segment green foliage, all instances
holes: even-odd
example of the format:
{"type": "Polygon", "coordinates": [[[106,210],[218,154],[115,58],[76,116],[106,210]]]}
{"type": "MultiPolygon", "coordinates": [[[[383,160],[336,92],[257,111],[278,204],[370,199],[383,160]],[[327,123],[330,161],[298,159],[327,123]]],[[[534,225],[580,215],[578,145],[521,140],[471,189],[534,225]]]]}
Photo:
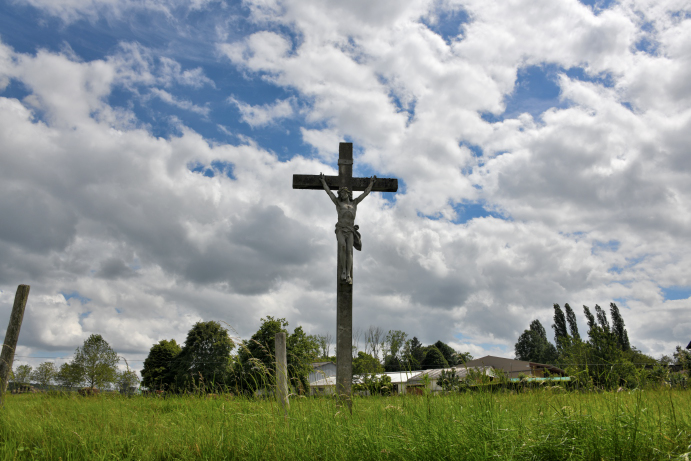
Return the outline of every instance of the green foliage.
{"type": "Polygon", "coordinates": [[[93,333],[84,343],[82,347],[77,348],[73,362],[79,367],[84,370],[84,380],[87,385],[92,388],[96,387],[101,388],[116,380],[116,365],[119,361],[117,354],[101,336],[93,333]]]}
{"type": "Polygon", "coordinates": [[[458,364],[463,364],[469,361],[473,360],[473,358],[474,358],[470,352],[463,352],[457,351],[456,356],[457,356],[458,364]]]}
{"type": "Polygon", "coordinates": [[[596,304],[595,307],[596,315],[599,326],[602,330],[608,333],[610,333],[610,327],[609,322],[607,318],[606,313],[602,310],[600,306],[596,304]]]}
{"type": "Polygon", "coordinates": [[[175,386],[180,390],[195,389],[205,391],[212,391],[229,384],[232,379],[232,362],[230,354],[235,346],[226,329],[221,326],[219,322],[213,321],[196,323],[190,330],[181,351],[174,362],[175,386]]]}
{"type": "Polygon", "coordinates": [[[407,335],[406,333],[400,330],[389,330],[386,336],[385,342],[386,342],[387,355],[391,355],[393,358],[400,359],[400,353],[406,341],[407,335]]]}
{"type": "Polygon", "coordinates": [[[329,357],[332,339],[331,334],[328,333],[324,335],[316,335],[311,338],[318,344],[320,351],[320,358],[327,360],[329,357]]]}
{"type": "Polygon", "coordinates": [[[459,390],[462,384],[461,380],[457,374],[455,369],[450,370],[442,370],[436,384],[441,387],[445,391],[452,391],[459,390]]]}
{"type": "Polygon", "coordinates": [[[401,360],[397,357],[390,355],[386,355],[384,358],[384,370],[387,372],[394,372],[403,370],[403,364],[401,360]]]}
{"type": "Polygon", "coordinates": [[[429,369],[433,369],[448,368],[449,364],[448,363],[441,352],[437,348],[432,346],[427,352],[420,367],[424,370],[429,369]]]}
{"type": "Polygon", "coordinates": [[[61,365],[57,373],[56,380],[60,386],[71,388],[80,386],[84,380],[85,372],[84,368],[79,364],[72,362],[68,362],[61,365]]]}
{"type": "Polygon", "coordinates": [[[181,352],[181,348],[174,339],[170,340],[162,340],[152,346],[141,371],[142,379],[142,385],[152,390],[161,390],[168,389],[174,382],[175,377],[174,370],[175,360],[181,352]]]}
{"type": "Polygon", "coordinates": [[[42,362],[31,374],[31,379],[35,382],[42,386],[46,386],[50,384],[55,378],[58,372],[57,368],[53,362],[42,362]]]}
{"type": "Polygon", "coordinates": [[[567,321],[569,325],[570,336],[575,340],[580,340],[580,336],[578,328],[577,320],[575,314],[573,310],[570,306],[569,303],[565,303],[564,307],[567,321]]]}
{"type": "Polygon", "coordinates": [[[31,366],[24,364],[26,365],[18,365],[13,372],[13,382],[20,383],[28,383],[31,378],[32,368],[31,366]]]}
{"type": "Polygon", "coordinates": [[[292,399],[288,421],[274,401],[223,395],[218,399],[184,396],[124,398],[119,395],[102,395],[87,399],[68,396],[32,395],[8,395],[4,409],[0,413],[0,458],[10,460],[48,459],[79,460],[105,459],[168,460],[206,459],[210,460],[257,459],[313,460],[328,457],[334,460],[424,460],[432,458],[468,460],[607,460],[632,461],[685,460],[691,444],[691,397],[688,390],[653,390],[625,392],[574,393],[543,387],[514,393],[484,392],[451,393],[427,399],[413,395],[354,398],[352,415],[326,398],[292,399]]]}
{"type": "Polygon", "coordinates": [[[688,349],[684,349],[680,346],[677,346],[673,355],[675,362],[679,364],[684,371],[691,371],[691,353],[688,349]]]}
{"type": "Polygon", "coordinates": [[[434,345],[442,354],[447,362],[449,366],[455,366],[459,363],[456,351],[445,343],[440,340],[438,340],[434,345]]]}
{"type": "Polygon", "coordinates": [[[288,367],[288,377],[291,384],[297,389],[298,393],[302,395],[309,394],[309,374],[312,370],[312,364],[319,355],[319,345],[309,336],[305,334],[301,326],[298,326],[291,335],[287,336],[287,342],[286,347],[288,367]]]}
{"type": "Polygon", "coordinates": [[[384,372],[384,368],[376,358],[371,355],[361,351],[359,351],[357,357],[353,359],[352,365],[353,375],[355,376],[369,374],[375,374],[384,372]]]}
{"type": "Polygon", "coordinates": [[[553,304],[554,312],[554,323],[551,327],[554,329],[555,339],[555,343],[558,350],[568,341],[569,335],[567,329],[566,317],[559,304],[553,304]]]}
{"type": "Polygon", "coordinates": [[[368,391],[370,395],[390,395],[393,389],[391,378],[387,375],[381,375],[370,374],[366,375],[363,375],[361,383],[354,384],[352,388],[354,392],[361,391],[368,391]]]}
{"type": "Polygon", "coordinates": [[[616,304],[614,303],[610,303],[610,311],[612,319],[612,333],[615,337],[617,341],[619,346],[623,351],[627,351],[631,348],[629,340],[627,331],[625,327],[624,321],[622,317],[616,304]]]}
{"type": "Polygon", "coordinates": [[[238,368],[236,386],[244,390],[253,391],[272,385],[275,379],[275,334],[284,331],[287,335],[286,347],[288,367],[288,377],[291,384],[301,393],[306,393],[309,389],[309,374],[312,369],[311,364],[319,354],[319,345],[315,340],[304,333],[302,327],[297,327],[292,335],[287,333],[288,322],[284,318],[276,319],[271,316],[267,316],[258,330],[249,341],[244,341],[239,351],[238,358],[238,368]]]}
{"type": "Polygon", "coordinates": [[[119,390],[126,393],[129,392],[132,388],[136,388],[140,382],[139,378],[136,372],[132,370],[128,369],[117,373],[116,383],[119,390]]]}
{"type": "Polygon", "coordinates": [[[529,329],[524,331],[520,336],[515,346],[515,353],[518,360],[537,362],[538,363],[552,364],[556,362],[558,357],[556,348],[548,341],[545,330],[539,320],[534,320],[530,325],[529,329]]]}

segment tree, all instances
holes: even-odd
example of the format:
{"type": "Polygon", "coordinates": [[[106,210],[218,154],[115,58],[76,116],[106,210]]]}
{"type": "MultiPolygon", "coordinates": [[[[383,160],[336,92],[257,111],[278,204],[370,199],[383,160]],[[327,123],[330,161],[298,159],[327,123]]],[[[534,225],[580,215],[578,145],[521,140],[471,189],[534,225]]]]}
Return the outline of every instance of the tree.
{"type": "Polygon", "coordinates": [[[168,389],[174,382],[175,377],[174,370],[175,360],[182,350],[175,340],[162,340],[152,346],[141,371],[143,385],[152,390],[161,390],[168,389]]]}
{"type": "Polygon", "coordinates": [[[42,386],[46,386],[50,384],[57,375],[57,368],[53,362],[42,362],[31,374],[31,379],[35,382],[42,386]]]}
{"type": "Polygon", "coordinates": [[[101,388],[107,384],[115,381],[116,377],[116,365],[119,361],[117,354],[101,336],[97,334],[92,334],[84,343],[82,347],[77,348],[73,362],[84,369],[84,380],[89,387],[93,389],[95,387],[101,388]]]}
{"type": "Polygon", "coordinates": [[[380,345],[384,340],[385,336],[382,328],[371,325],[365,332],[365,352],[370,354],[378,360],[379,356],[380,345]]]}
{"type": "Polygon", "coordinates": [[[458,358],[456,355],[456,351],[445,343],[440,340],[438,340],[434,345],[442,354],[449,365],[450,366],[456,366],[458,363],[458,358]]]}
{"type": "Polygon", "coordinates": [[[610,332],[610,327],[606,314],[601,308],[600,306],[596,304],[595,307],[596,315],[598,323],[601,329],[608,333],[610,332]]]}
{"type": "Polygon", "coordinates": [[[405,343],[407,337],[406,333],[400,330],[390,330],[386,336],[386,341],[388,354],[395,358],[400,358],[399,354],[402,348],[405,343]]]}
{"type": "Polygon", "coordinates": [[[325,359],[329,357],[331,344],[333,339],[330,333],[323,335],[316,335],[315,339],[320,348],[321,358],[325,359]]]}
{"type": "Polygon", "coordinates": [[[430,347],[425,356],[421,365],[423,370],[427,369],[431,369],[448,368],[449,366],[442,353],[435,347],[430,347]]]}
{"type": "Polygon", "coordinates": [[[175,384],[179,390],[188,389],[214,390],[231,382],[232,362],[230,354],[235,346],[226,329],[221,326],[219,322],[213,321],[198,322],[189,330],[185,343],[175,361],[174,370],[176,375],[175,384]]]}
{"type": "Polygon", "coordinates": [[[252,391],[268,386],[273,385],[275,377],[275,334],[284,331],[287,335],[286,347],[288,371],[288,377],[292,385],[305,392],[309,389],[308,375],[312,370],[311,364],[319,353],[319,345],[304,333],[302,327],[297,327],[291,335],[287,333],[288,322],[282,318],[276,319],[271,316],[262,319],[262,325],[249,341],[243,341],[238,356],[238,363],[237,386],[252,391]]]}
{"type": "Polygon", "coordinates": [[[81,385],[84,379],[85,371],[79,364],[73,363],[65,363],[61,365],[57,373],[56,380],[60,386],[71,388],[81,385]]]}
{"type": "Polygon", "coordinates": [[[14,383],[28,383],[31,378],[32,371],[32,367],[28,365],[20,365],[13,371],[14,379],[14,383]]]}
{"type": "Polygon", "coordinates": [[[583,305],[584,313],[585,316],[587,320],[587,324],[589,328],[588,334],[589,336],[591,335],[591,331],[597,326],[595,318],[591,312],[588,306],[583,305]]]}
{"type": "Polygon", "coordinates": [[[548,341],[545,330],[539,320],[534,320],[530,325],[529,329],[524,331],[520,336],[515,346],[515,353],[518,360],[530,361],[540,363],[553,363],[558,359],[556,348],[548,341]]]}
{"type": "MultiPolygon", "coordinates": [[[[422,344],[417,337],[413,337],[411,341],[409,346],[410,354],[415,360],[420,365],[424,357],[424,353],[423,349],[422,344]]],[[[415,367],[411,369],[416,369],[415,367]]]]}
{"type": "Polygon", "coordinates": [[[682,370],[691,371],[691,353],[688,349],[684,349],[680,346],[677,346],[675,351],[673,355],[675,362],[681,366],[682,370]]]}
{"type": "Polygon", "coordinates": [[[577,321],[574,312],[568,303],[565,303],[564,310],[565,308],[566,318],[568,322],[570,331],[570,336],[575,340],[580,340],[580,336],[579,334],[577,321]]]}
{"type": "Polygon", "coordinates": [[[369,354],[361,351],[359,351],[357,357],[353,361],[352,367],[353,375],[358,375],[373,374],[382,373],[384,370],[384,368],[376,358],[369,354]]]}
{"type": "Polygon", "coordinates": [[[384,357],[384,367],[387,372],[401,371],[402,366],[401,354],[406,343],[407,334],[400,330],[389,330],[385,340],[386,345],[384,357]]]}
{"type": "Polygon", "coordinates": [[[612,319],[612,332],[617,340],[619,346],[623,351],[627,351],[631,349],[627,331],[625,327],[624,321],[622,317],[616,304],[614,303],[610,303],[610,311],[612,319]]]}
{"type": "Polygon", "coordinates": [[[136,372],[129,369],[118,372],[116,382],[118,388],[121,392],[128,393],[130,392],[132,388],[137,386],[140,381],[138,377],[136,372]]]}
{"type": "Polygon", "coordinates": [[[456,355],[458,360],[458,364],[464,364],[469,361],[473,360],[473,355],[469,352],[461,352],[460,350],[456,352],[456,355]]]}
{"type": "Polygon", "coordinates": [[[565,344],[569,337],[567,329],[566,318],[558,303],[553,304],[554,312],[554,323],[551,327],[554,329],[555,339],[555,344],[559,350],[565,344]]]}
{"type": "Polygon", "coordinates": [[[308,394],[310,389],[309,384],[309,374],[312,370],[312,363],[318,357],[319,351],[319,345],[305,333],[300,325],[287,338],[286,348],[288,367],[288,378],[300,394],[308,394]]]}

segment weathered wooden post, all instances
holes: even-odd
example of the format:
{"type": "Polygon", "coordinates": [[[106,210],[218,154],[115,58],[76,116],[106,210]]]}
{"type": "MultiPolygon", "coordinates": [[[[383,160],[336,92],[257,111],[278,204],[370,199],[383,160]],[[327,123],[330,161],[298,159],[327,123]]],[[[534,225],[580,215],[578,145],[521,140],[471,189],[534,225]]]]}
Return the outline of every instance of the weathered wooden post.
{"type": "Polygon", "coordinates": [[[16,347],[26,305],[30,288],[30,285],[19,285],[16,292],[14,303],[2,350],[0,354],[0,406],[4,405],[4,395],[6,391],[8,383],[9,375],[12,369],[16,347]]]}
{"type": "Polygon", "coordinates": [[[277,398],[281,404],[284,411],[284,415],[287,417],[289,407],[288,392],[287,364],[286,341],[286,332],[281,332],[275,334],[276,377],[276,394],[277,398]]]}

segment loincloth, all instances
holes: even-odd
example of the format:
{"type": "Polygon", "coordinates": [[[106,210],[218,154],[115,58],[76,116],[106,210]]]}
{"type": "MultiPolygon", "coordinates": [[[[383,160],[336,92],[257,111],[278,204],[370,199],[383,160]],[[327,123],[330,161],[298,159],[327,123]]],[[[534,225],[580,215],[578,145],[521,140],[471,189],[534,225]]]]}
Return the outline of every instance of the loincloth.
{"type": "Polygon", "coordinates": [[[359,227],[358,225],[350,226],[339,223],[335,224],[335,233],[338,235],[339,231],[346,237],[352,234],[353,236],[353,246],[356,250],[361,251],[362,246],[361,241],[361,236],[358,231],[359,227]]]}

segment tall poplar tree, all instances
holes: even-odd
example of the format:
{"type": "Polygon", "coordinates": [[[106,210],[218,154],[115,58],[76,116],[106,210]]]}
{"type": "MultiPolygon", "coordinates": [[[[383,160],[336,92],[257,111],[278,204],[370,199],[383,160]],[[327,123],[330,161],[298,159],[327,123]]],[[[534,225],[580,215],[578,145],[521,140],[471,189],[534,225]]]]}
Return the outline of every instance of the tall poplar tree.
{"type": "Polygon", "coordinates": [[[631,349],[627,331],[625,327],[624,321],[622,317],[616,304],[614,303],[610,303],[610,311],[612,319],[612,332],[616,339],[618,344],[623,351],[627,351],[631,349]]]}
{"type": "Polygon", "coordinates": [[[602,330],[608,333],[610,332],[610,326],[606,314],[599,305],[596,304],[595,307],[596,314],[598,323],[602,330]]]}
{"type": "Polygon", "coordinates": [[[557,348],[560,349],[565,346],[569,336],[568,334],[566,320],[564,313],[559,305],[560,304],[553,304],[554,312],[554,324],[551,326],[554,330],[555,337],[554,337],[557,348]]]}
{"type": "Polygon", "coordinates": [[[574,312],[567,302],[564,307],[567,321],[569,326],[570,332],[570,336],[575,340],[580,340],[580,337],[576,317],[574,312]]]}
{"type": "Polygon", "coordinates": [[[587,324],[589,328],[588,333],[589,336],[592,336],[593,329],[597,327],[596,321],[588,306],[584,305],[583,304],[584,314],[587,320],[587,324]]]}

